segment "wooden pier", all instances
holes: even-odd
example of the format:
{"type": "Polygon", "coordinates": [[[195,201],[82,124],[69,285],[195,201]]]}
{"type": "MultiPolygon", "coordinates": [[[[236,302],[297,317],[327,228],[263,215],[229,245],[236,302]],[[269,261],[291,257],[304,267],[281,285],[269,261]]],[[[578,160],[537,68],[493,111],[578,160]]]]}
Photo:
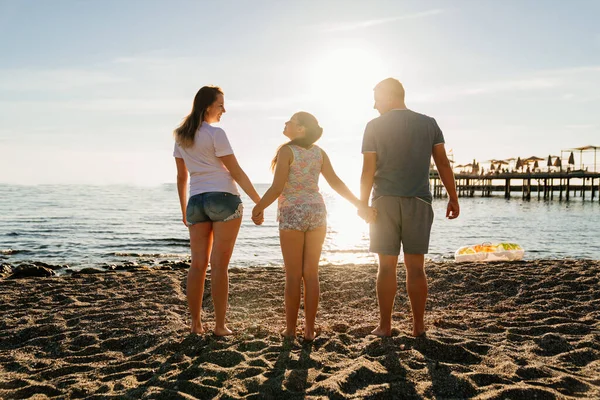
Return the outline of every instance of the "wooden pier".
{"type": "MultiPolygon", "coordinates": [[[[459,197],[473,197],[477,195],[483,197],[490,197],[495,192],[504,193],[504,198],[510,198],[514,192],[520,193],[522,199],[531,200],[533,192],[538,199],[551,200],[555,199],[567,201],[578,194],[584,200],[588,197],[592,202],[597,197],[600,202],[600,172],[576,171],[534,172],[494,172],[486,174],[466,173],[455,173],[455,180],[459,197]],[[580,183],[575,185],[572,181],[574,179],[580,183]]],[[[430,177],[432,192],[434,197],[443,197],[447,195],[436,170],[431,170],[430,177]]]]}

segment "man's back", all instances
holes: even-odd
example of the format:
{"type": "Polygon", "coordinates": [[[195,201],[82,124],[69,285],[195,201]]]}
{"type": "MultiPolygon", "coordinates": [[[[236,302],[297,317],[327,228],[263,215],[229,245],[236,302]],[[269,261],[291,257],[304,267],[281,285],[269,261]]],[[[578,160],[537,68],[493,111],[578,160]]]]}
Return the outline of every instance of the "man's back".
{"type": "Polygon", "coordinates": [[[365,130],[362,152],[367,153],[375,152],[377,156],[377,167],[374,178],[373,191],[373,197],[388,196],[418,197],[431,200],[431,193],[429,187],[429,171],[433,145],[444,143],[443,135],[434,118],[405,109],[394,109],[369,122],[365,130]]]}

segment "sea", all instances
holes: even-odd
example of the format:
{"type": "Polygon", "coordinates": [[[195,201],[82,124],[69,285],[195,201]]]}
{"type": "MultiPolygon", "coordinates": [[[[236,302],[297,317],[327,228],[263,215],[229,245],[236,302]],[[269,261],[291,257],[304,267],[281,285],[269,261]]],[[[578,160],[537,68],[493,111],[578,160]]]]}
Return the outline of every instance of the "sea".
{"type": "MultiPolygon", "coordinates": [[[[154,186],[102,185],[0,185],[0,261],[16,265],[22,262],[40,261],[55,265],[69,265],[72,269],[122,263],[129,261],[141,264],[157,264],[165,260],[187,260],[190,254],[188,230],[182,223],[175,183],[154,186]]],[[[485,243],[508,242],[519,243],[525,250],[525,259],[600,259],[600,202],[574,196],[568,201],[530,199],[526,201],[517,196],[507,200],[498,195],[490,197],[460,198],[461,216],[453,221],[445,218],[446,199],[433,199],[435,215],[428,258],[435,261],[452,261],[456,250],[461,246],[485,243]]],[[[328,211],[328,228],[321,259],[321,264],[371,264],[376,262],[376,256],[368,252],[368,225],[357,216],[355,208],[340,196],[324,187],[323,192],[328,211]]],[[[283,264],[279,243],[275,203],[266,210],[264,225],[257,226],[249,219],[253,205],[248,196],[242,195],[245,213],[230,265],[242,267],[265,266],[279,266],[283,264]]],[[[269,184],[256,184],[256,188],[262,195],[268,188],[269,184]]]]}

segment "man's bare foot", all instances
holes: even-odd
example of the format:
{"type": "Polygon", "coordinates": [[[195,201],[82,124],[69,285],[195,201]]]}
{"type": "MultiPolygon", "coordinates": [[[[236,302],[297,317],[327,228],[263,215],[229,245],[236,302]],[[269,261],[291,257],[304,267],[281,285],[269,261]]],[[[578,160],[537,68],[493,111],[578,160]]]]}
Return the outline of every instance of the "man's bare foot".
{"type": "Polygon", "coordinates": [[[426,330],[417,330],[413,329],[412,336],[416,338],[421,337],[426,337],[426,330]]]}
{"type": "Polygon", "coordinates": [[[198,322],[200,323],[192,323],[191,329],[191,333],[200,335],[205,333],[205,331],[202,325],[202,323],[198,322]]]}
{"type": "Polygon", "coordinates": [[[391,328],[387,329],[382,328],[382,327],[379,326],[370,333],[372,334],[381,337],[387,337],[391,336],[391,328]]]}
{"type": "Polygon", "coordinates": [[[233,333],[231,330],[226,327],[221,327],[223,328],[215,328],[215,330],[213,332],[215,336],[225,336],[232,335],[233,333]]]}

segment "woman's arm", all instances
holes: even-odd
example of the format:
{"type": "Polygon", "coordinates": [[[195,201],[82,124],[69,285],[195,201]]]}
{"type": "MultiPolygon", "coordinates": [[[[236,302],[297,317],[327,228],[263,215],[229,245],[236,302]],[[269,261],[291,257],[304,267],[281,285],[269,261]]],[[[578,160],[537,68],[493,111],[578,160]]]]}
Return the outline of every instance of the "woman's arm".
{"type": "Polygon", "coordinates": [[[293,159],[293,154],[289,146],[283,146],[279,151],[275,168],[273,181],[271,187],[267,190],[258,204],[254,207],[253,216],[260,213],[277,199],[282,192],[288,179],[290,165],[293,159]]]}
{"type": "Polygon", "coordinates": [[[256,203],[260,202],[260,197],[246,174],[240,166],[234,154],[230,154],[222,157],[219,157],[227,169],[230,173],[232,177],[240,186],[245,193],[256,203]]]}
{"type": "Polygon", "coordinates": [[[177,187],[182,215],[182,219],[183,223],[187,226],[186,214],[187,200],[187,196],[188,178],[189,176],[187,168],[183,159],[181,158],[175,158],[177,170],[177,187]]]}

